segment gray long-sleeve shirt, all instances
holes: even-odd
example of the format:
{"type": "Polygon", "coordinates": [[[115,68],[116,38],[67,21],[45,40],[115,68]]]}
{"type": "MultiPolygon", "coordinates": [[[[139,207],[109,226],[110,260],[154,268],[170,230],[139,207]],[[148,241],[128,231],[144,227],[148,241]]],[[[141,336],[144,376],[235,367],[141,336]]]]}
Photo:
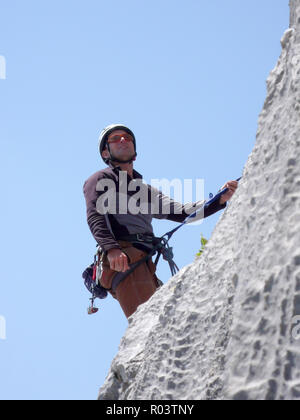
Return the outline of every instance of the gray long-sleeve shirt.
{"type": "Polygon", "coordinates": [[[92,234],[96,241],[104,251],[120,247],[117,241],[120,238],[130,234],[144,233],[153,234],[152,218],[165,219],[181,223],[194,211],[203,208],[203,212],[197,218],[207,217],[226,207],[226,204],[222,205],[216,202],[204,208],[205,201],[200,201],[187,205],[183,205],[175,201],[150,185],[143,183],[141,174],[134,170],[132,180],[127,173],[121,171],[120,167],[113,167],[110,163],[110,166],[97,172],[87,179],[83,188],[87,209],[87,221],[92,234]]]}

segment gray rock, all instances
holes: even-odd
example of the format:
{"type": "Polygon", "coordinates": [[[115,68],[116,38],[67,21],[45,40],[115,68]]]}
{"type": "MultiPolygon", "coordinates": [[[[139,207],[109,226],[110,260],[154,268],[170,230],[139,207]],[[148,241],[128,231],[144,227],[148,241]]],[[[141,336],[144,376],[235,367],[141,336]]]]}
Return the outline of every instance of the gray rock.
{"type": "Polygon", "coordinates": [[[204,400],[208,399],[259,400],[300,399],[300,333],[295,334],[295,317],[300,315],[300,83],[300,0],[290,0],[291,24],[281,40],[282,53],[276,66],[267,80],[267,97],[259,119],[256,145],[245,166],[242,180],[238,190],[220,219],[202,256],[194,263],[184,268],[166,284],[130,318],[130,323],[106,380],[99,393],[99,399],[130,400],[148,399],[161,400],[204,400]]]}

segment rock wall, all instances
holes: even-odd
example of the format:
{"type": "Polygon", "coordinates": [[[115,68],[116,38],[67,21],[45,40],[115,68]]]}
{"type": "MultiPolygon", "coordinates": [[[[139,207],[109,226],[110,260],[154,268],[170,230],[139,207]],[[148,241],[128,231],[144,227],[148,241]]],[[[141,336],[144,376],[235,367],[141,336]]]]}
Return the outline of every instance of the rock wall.
{"type": "Polygon", "coordinates": [[[256,145],[244,169],[243,177],[238,190],[220,219],[204,253],[196,262],[184,268],[131,317],[128,329],[121,342],[119,352],[113,361],[107,378],[99,393],[99,399],[154,399],[158,400],[245,399],[300,399],[300,328],[296,329],[293,323],[300,314],[300,0],[291,0],[291,25],[282,38],[282,53],[276,67],[271,73],[267,81],[267,96],[259,121],[256,145]]]}

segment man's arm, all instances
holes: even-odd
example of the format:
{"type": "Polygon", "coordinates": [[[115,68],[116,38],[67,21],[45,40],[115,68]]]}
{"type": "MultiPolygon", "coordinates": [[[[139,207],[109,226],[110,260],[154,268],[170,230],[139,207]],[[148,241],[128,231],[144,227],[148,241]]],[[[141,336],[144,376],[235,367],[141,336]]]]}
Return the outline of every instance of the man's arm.
{"type": "Polygon", "coordinates": [[[194,221],[207,217],[225,208],[226,208],[226,203],[220,204],[220,202],[216,202],[212,203],[208,206],[205,206],[205,200],[201,200],[194,203],[190,203],[183,205],[167,196],[157,189],[151,186],[149,186],[152,196],[152,203],[154,203],[154,211],[152,214],[153,218],[170,220],[176,222],[182,223],[187,217],[196,211],[202,209],[195,218],[194,221]]]}
{"type": "Polygon", "coordinates": [[[107,256],[111,270],[124,272],[129,269],[127,255],[122,250],[119,244],[116,240],[110,225],[108,214],[105,215],[98,212],[96,207],[98,198],[101,196],[101,192],[97,191],[96,187],[99,180],[99,174],[97,173],[88,179],[85,183],[83,189],[87,207],[87,221],[93,237],[103,250],[107,252],[107,256]]]}
{"type": "Polygon", "coordinates": [[[111,249],[122,249],[118,243],[115,238],[110,226],[108,215],[101,214],[97,211],[96,206],[97,201],[103,192],[96,191],[96,187],[99,180],[99,173],[96,173],[87,180],[84,185],[83,190],[86,202],[87,212],[87,221],[92,234],[96,241],[101,247],[104,251],[108,251],[111,249]]]}

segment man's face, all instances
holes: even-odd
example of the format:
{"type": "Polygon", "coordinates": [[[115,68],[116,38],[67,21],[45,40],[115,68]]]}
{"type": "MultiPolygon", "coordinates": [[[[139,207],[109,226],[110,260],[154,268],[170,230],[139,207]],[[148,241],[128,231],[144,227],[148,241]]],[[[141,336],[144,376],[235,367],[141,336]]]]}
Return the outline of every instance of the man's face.
{"type": "MultiPolygon", "coordinates": [[[[111,153],[116,158],[125,161],[129,159],[135,154],[135,150],[132,136],[129,135],[126,131],[122,130],[114,130],[108,137],[108,141],[111,153]],[[131,141],[127,140],[131,139],[131,141]]],[[[109,153],[107,148],[101,153],[104,158],[109,158],[109,153]]]]}

